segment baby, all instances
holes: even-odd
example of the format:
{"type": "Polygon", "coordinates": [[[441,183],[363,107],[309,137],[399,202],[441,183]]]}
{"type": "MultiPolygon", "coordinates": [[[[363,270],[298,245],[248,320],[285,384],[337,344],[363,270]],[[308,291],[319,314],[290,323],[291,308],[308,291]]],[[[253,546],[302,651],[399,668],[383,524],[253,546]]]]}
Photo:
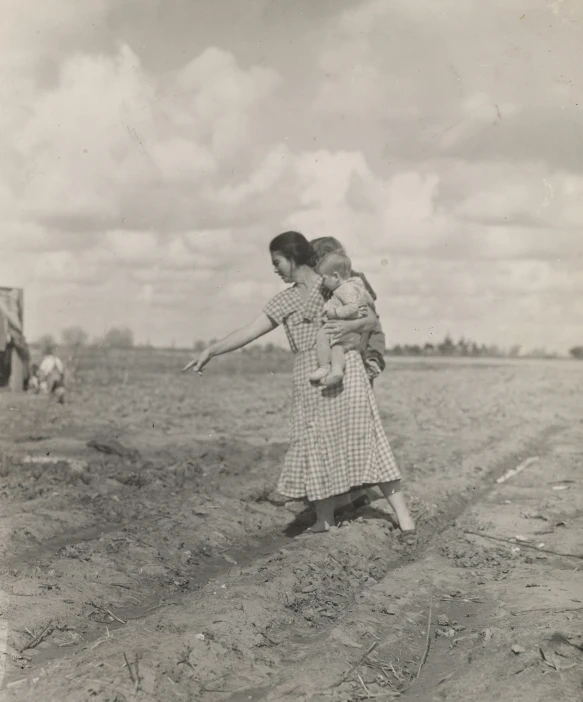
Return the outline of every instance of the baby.
{"type": "MultiPolygon", "coordinates": [[[[376,324],[371,332],[362,335],[359,347],[370,383],[373,385],[375,380],[385,368],[386,341],[380,320],[377,316],[376,324]]],[[[331,253],[347,254],[340,242],[333,237],[321,237],[312,240],[311,243],[319,260],[331,253]]],[[[352,271],[351,276],[361,278],[365,287],[375,302],[377,298],[376,294],[363,273],[352,271]]]]}
{"type": "MultiPolygon", "coordinates": [[[[323,280],[323,286],[333,294],[324,306],[324,320],[342,319],[349,320],[366,316],[368,306],[374,310],[374,302],[362,279],[353,275],[351,261],[344,253],[330,253],[321,260],[317,269],[323,280]]],[[[309,377],[312,383],[322,383],[327,386],[337,385],[343,380],[345,368],[345,347],[341,344],[331,344],[331,335],[323,328],[318,331],[316,346],[319,368],[309,377]]],[[[361,335],[355,334],[353,339],[345,341],[349,349],[359,345],[361,335]]]]}

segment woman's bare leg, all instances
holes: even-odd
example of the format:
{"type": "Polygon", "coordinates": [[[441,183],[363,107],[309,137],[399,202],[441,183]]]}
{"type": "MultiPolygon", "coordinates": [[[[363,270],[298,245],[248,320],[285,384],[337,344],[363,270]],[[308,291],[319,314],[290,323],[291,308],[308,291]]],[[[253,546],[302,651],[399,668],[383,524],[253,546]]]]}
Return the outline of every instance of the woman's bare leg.
{"type": "Polygon", "coordinates": [[[391,506],[395,512],[400,528],[402,532],[410,532],[415,530],[415,525],[407,506],[403,495],[401,491],[401,480],[395,480],[390,482],[379,483],[379,487],[391,506]]]}
{"type": "Polygon", "coordinates": [[[316,512],[316,523],[309,529],[314,533],[328,531],[330,527],[335,525],[334,516],[334,512],[336,501],[336,497],[331,497],[320,500],[316,500],[313,502],[316,512]]]}

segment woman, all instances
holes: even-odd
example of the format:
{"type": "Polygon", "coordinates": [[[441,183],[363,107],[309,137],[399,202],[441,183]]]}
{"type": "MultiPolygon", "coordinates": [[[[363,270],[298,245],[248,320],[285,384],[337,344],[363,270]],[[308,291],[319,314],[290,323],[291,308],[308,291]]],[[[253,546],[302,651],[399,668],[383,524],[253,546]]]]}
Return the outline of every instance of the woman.
{"type": "MultiPolygon", "coordinates": [[[[275,296],[257,319],[212,345],[182,370],[194,369],[200,374],[212,357],[239,349],[283,324],[295,358],[293,382],[293,401],[290,445],[277,489],[282,495],[294,499],[306,498],[312,502],[316,511],[316,522],[311,532],[327,531],[333,524],[336,496],[346,494],[351,488],[366,485],[378,485],[397,515],[399,525],[403,534],[414,534],[415,527],[400,489],[400,474],[382,426],[376,402],[359,353],[355,350],[346,352],[346,369],[343,385],[325,389],[309,384],[309,375],[317,368],[316,333],[320,326],[324,301],[321,279],[314,269],[316,258],[314,250],[304,236],[296,232],[286,232],[276,237],[270,244],[271,257],[275,272],[289,287],[275,296]]],[[[342,322],[335,320],[329,323],[332,331],[338,334],[370,331],[376,323],[376,315],[370,314],[368,318],[342,322]]]]}

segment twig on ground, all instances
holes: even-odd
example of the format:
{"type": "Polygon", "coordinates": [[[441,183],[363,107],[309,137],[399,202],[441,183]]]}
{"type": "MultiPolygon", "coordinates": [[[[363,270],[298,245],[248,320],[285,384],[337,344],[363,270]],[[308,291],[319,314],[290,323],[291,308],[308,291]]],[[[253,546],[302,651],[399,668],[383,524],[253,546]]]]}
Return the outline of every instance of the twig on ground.
{"type": "Polygon", "coordinates": [[[455,673],[455,671],[454,671],[450,673],[441,678],[438,682],[438,685],[440,685],[445,682],[452,677],[455,673]]]}
{"type": "Polygon", "coordinates": [[[124,651],[123,655],[125,662],[125,666],[127,667],[131,682],[135,685],[136,683],[136,679],[134,676],[132,669],[131,664],[130,664],[125,652],[124,651]]]}
{"type": "Polygon", "coordinates": [[[541,659],[547,666],[555,670],[555,671],[559,671],[557,665],[552,658],[549,660],[543,650],[539,645],[539,651],[541,659]]]}
{"type": "Polygon", "coordinates": [[[430,646],[430,636],[432,620],[432,613],[433,597],[430,598],[427,626],[426,640],[425,647],[421,660],[420,660],[417,672],[415,676],[405,688],[399,691],[402,693],[409,689],[419,677],[423,666],[425,663],[429,652],[430,646]]]}
{"type": "Polygon", "coordinates": [[[141,679],[139,671],[139,658],[138,654],[136,654],[134,666],[134,670],[136,679],[135,686],[135,693],[139,692],[141,687],[141,679]]]}
{"type": "Polygon", "coordinates": [[[361,675],[359,673],[357,676],[360,683],[363,688],[364,691],[368,698],[370,698],[370,693],[364,682],[364,681],[361,675]]]}
{"type": "Polygon", "coordinates": [[[525,460],[521,463],[515,468],[509,470],[496,480],[496,484],[501,484],[518,474],[531,465],[540,459],[537,457],[532,457],[525,460]]]}
{"type": "Polygon", "coordinates": [[[341,680],[336,683],[332,685],[330,689],[332,689],[339,686],[347,680],[354,671],[358,669],[358,668],[374,650],[378,645],[379,641],[375,641],[360,658],[349,670],[342,678],[341,680]]]}
{"type": "Polygon", "coordinates": [[[421,672],[421,670],[426,661],[429,652],[430,644],[430,635],[432,620],[432,615],[433,597],[430,598],[429,611],[427,625],[426,643],[423,655],[419,665],[416,678],[418,678],[421,672]]]}
{"type": "Polygon", "coordinates": [[[142,540],[131,533],[126,533],[126,536],[132,540],[133,540],[145,546],[150,548],[154,548],[152,545],[142,540]]]}
{"type": "Polygon", "coordinates": [[[389,664],[392,671],[396,679],[400,682],[404,681],[403,680],[403,677],[398,674],[395,669],[391,661],[389,664]]]}
{"type": "Polygon", "coordinates": [[[262,636],[264,637],[267,642],[274,646],[278,646],[282,642],[275,641],[269,637],[266,633],[260,630],[258,626],[254,623],[252,623],[253,628],[262,636]]]}
{"type": "MultiPolygon", "coordinates": [[[[126,624],[126,621],[118,617],[109,610],[96,604],[92,602],[87,603],[95,609],[93,611],[98,610],[110,616],[114,620],[121,624],[126,624]]],[[[89,617],[92,614],[90,613],[89,617]]]]}
{"type": "Polygon", "coordinates": [[[43,640],[50,632],[52,625],[52,619],[49,622],[41,632],[40,634],[33,638],[31,642],[25,645],[20,651],[20,654],[26,650],[34,648],[40,644],[43,640]]]}
{"type": "Polygon", "coordinates": [[[523,548],[528,548],[539,552],[546,553],[563,557],[580,559],[583,560],[583,555],[577,554],[571,554],[561,553],[553,550],[541,548],[521,541],[516,541],[509,539],[494,536],[483,533],[465,530],[464,533],[499,542],[506,543],[523,548]]]}

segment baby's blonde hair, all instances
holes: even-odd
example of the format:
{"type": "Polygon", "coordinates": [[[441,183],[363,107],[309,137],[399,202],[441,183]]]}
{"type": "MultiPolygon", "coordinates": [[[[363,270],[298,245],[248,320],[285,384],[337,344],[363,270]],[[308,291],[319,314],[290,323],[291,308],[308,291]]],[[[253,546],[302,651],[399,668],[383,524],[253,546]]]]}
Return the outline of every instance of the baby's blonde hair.
{"type": "Polygon", "coordinates": [[[347,279],[351,276],[352,268],[351,260],[344,253],[329,253],[322,258],[317,267],[319,273],[325,275],[331,275],[336,273],[343,279],[347,279]]]}
{"type": "Polygon", "coordinates": [[[310,242],[315,252],[318,261],[322,260],[327,255],[333,253],[346,254],[345,249],[339,241],[333,237],[321,237],[314,239],[310,242]]]}

